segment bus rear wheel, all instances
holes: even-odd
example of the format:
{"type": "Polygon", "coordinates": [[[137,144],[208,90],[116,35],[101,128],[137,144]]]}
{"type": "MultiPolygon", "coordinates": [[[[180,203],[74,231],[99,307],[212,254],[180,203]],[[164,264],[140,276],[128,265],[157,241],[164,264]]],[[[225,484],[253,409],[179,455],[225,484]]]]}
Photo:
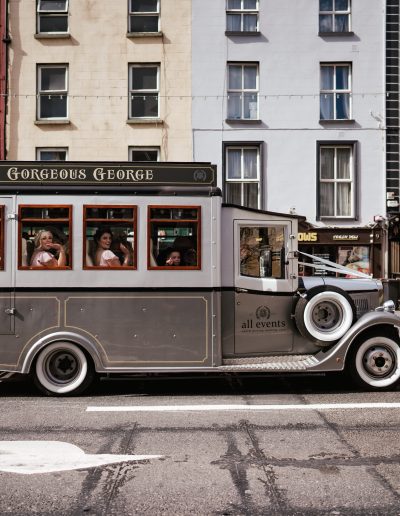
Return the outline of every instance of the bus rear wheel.
{"type": "Polygon", "coordinates": [[[75,344],[68,342],[56,342],[47,346],[38,354],[35,365],[34,372],[34,381],[39,390],[47,395],[54,396],[54,395],[61,396],[76,395],[82,393],[90,384],[94,378],[94,368],[91,359],[75,344]]]}

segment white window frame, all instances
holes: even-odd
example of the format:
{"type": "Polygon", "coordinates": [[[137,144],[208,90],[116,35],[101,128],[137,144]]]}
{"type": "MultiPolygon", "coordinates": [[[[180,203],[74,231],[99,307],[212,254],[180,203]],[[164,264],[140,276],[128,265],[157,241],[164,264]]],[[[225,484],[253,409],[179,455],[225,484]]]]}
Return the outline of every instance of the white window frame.
{"type": "Polygon", "coordinates": [[[160,63],[133,63],[129,65],[129,107],[128,105],[129,113],[129,119],[158,119],[160,115],[160,63]],[[132,87],[132,70],[136,68],[157,68],[157,88],[152,90],[153,89],[134,90],[132,87]],[[157,96],[157,115],[153,116],[137,116],[133,115],[132,110],[132,100],[135,95],[144,96],[148,95],[150,96],[152,95],[157,96]]]}
{"type": "Polygon", "coordinates": [[[323,95],[333,95],[333,118],[324,118],[320,115],[322,120],[352,120],[352,67],[351,63],[337,63],[321,63],[320,66],[321,85],[320,94],[320,113],[322,113],[321,104],[323,95]],[[337,109],[336,102],[339,95],[349,95],[349,114],[347,118],[337,118],[337,109]],[[336,86],[337,76],[336,69],[339,67],[347,67],[348,71],[348,89],[338,89],[336,86]],[[332,89],[322,89],[322,68],[334,68],[334,83],[332,89]]]}
{"type": "Polygon", "coordinates": [[[258,184],[257,204],[258,203],[257,209],[261,209],[262,204],[261,187],[261,150],[259,145],[233,144],[227,144],[225,147],[225,197],[226,195],[226,191],[230,184],[241,184],[241,206],[248,206],[245,204],[244,185],[246,184],[258,184]],[[257,150],[257,177],[254,179],[244,177],[244,150],[257,150]],[[229,161],[228,156],[230,150],[241,150],[240,178],[229,178],[229,161]]]}
{"type": "Polygon", "coordinates": [[[320,219],[355,219],[355,192],[356,188],[355,181],[356,176],[355,171],[355,148],[354,144],[321,144],[319,146],[319,164],[318,177],[319,187],[318,210],[320,219]],[[351,207],[350,214],[342,215],[337,214],[337,196],[338,184],[351,184],[351,207]],[[321,189],[320,185],[324,183],[327,184],[334,184],[334,194],[333,205],[334,213],[329,215],[322,214],[321,203],[321,189]],[[334,165],[333,163],[334,177],[331,179],[321,179],[322,165],[322,161],[321,157],[323,149],[334,149],[334,165]],[[350,149],[350,161],[349,166],[350,174],[350,178],[338,178],[337,175],[338,170],[337,159],[337,151],[340,149],[350,149]]]}
{"type": "Polygon", "coordinates": [[[128,159],[129,161],[133,161],[132,156],[133,151],[139,151],[144,152],[148,151],[157,153],[157,157],[156,161],[160,161],[160,148],[158,147],[152,147],[130,146],[129,149],[129,155],[128,159]]]}
{"type": "Polygon", "coordinates": [[[54,64],[50,65],[38,65],[37,70],[37,120],[67,120],[69,115],[68,89],[69,69],[68,65],[64,64],[54,64]],[[41,117],[40,106],[41,97],[46,95],[51,97],[52,96],[66,96],[66,113],[64,117],[41,117]],[[65,89],[59,90],[42,90],[41,86],[42,74],[43,69],[50,69],[53,68],[65,68],[65,89]]]}
{"type": "Polygon", "coordinates": [[[259,63],[233,62],[228,62],[227,69],[227,100],[229,104],[229,94],[240,94],[241,106],[241,116],[237,118],[233,118],[229,117],[229,106],[227,105],[228,120],[259,120],[259,63]],[[244,117],[244,108],[245,94],[251,94],[256,96],[257,108],[257,112],[255,117],[244,117]],[[242,87],[239,89],[230,88],[229,81],[229,68],[232,66],[242,66],[241,79],[241,83],[242,87]],[[256,89],[250,89],[244,88],[244,71],[245,67],[252,67],[256,68],[256,89]]]}
{"type": "Polygon", "coordinates": [[[246,9],[244,6],[244,0],[240,0],[241,4],[240,9],[235,9],[229,8],[229,0],[226,0],[226,14],[227,32],[236,32],[238,31],[231,31],[228,27],[228,15],[240,15],[241,22],[240,25],[240,29],[238,32],[242,32],[255,33],[259,32],[259,0],[257,0],[255,9],[246,9]],[[255,31],[244,31],[244,17],[249,14],[256,15],[257,19],[256,27],[255,31]]]}
{"type": "Polygon", "coordinates": [[[68,18],[69,12],[69,0],[66,1],[65,9],[61,10],[42,10],[41,7],[42,0],[37,0],[37,34],[69,34],[69,22],[68,18]],[[41,18],[50,18],[56,16],[61,16],[64,15],[67,19],[67,27],[65,31],[43,31],[40,29],[41,25],[41,18]]]}
{"type": "MultiPolygon", "coordinates": [[[[330,15],[332,18],[332,30],[326,33],[341,33],[341,31],[335,31],[335,24],[336,26],[335,20],[337,15],[348,15],[348,31],[344,31],[347,33],[352,31],[351,24],[351,0],[348,0],[348,9],[344,10],[336,9],[336,0],[332,0],[333,4],[333,9],[327,11],[319,10],[319,15],[330,15]]],[[[319,20],[319,30],[322,34],[327,31],[321,31],[321,25],[319,20]]]]}
{"type": "Polygon", "coordinates": [[[128,34],[142,33],[146,33],[153,34],[160,31],[160,0],[157,0],[157,11],[140,11],[134,12],[132,9],[132,0],[128,0],[128,34]],[[135,17],[148,17],[146,16],[158,17],[158,23],[156,32],[152,31],[133,31],[131,24],[131,19],[135,17]]]}
{"type": "MultiPolygon", "coordinates": [[[[42,152],[65,152],[65,160],[66,162],[68,159],[68,148],[66,147],[40,147],[36,149],[36,160],[39,161],[51,161],[49,160],[44,160],[41,155],[42,152]]],[[[64,160],[53,160],[56,161],[64,161],[64,160]]]]}

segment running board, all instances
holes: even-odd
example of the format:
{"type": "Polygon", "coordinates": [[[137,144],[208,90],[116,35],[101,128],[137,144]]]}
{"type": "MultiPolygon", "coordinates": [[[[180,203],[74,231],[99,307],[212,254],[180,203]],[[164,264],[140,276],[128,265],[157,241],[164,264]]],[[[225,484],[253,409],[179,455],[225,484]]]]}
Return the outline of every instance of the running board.
{"type": "Polygon", "coordinates": [[[15,373],[13,372],[0,372],[0,381],[1,381],[5,379],[11,378],[15,373]]]}
{"type": "Polygon", "coordinates": [[[220,371],[233,372],[260,371],[258,372],[269,371],[303,371],[314,368],[319,362],[315,355],[282,355],[280,356],[256,357],[248,357],[223,359],[222,365],[217,368],[220,371]]]}

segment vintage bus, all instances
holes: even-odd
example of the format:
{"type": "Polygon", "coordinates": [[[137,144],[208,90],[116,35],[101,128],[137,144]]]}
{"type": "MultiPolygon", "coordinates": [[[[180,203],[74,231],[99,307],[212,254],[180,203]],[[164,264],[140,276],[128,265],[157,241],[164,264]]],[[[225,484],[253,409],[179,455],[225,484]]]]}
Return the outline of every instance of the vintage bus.
{"type": "Polygon", "coordinates": [[[297,217],[222,204],[221,192],[216,185],[216,167],[208,163],[177,163],[1,162],[0,167],[0,370],[4,376],[16,373],[31,374],[37,387],[46,394],[59,396],[83,393],[96,375],[191,372],[317,373],[347,369],[365,389],[390,389],[400,377],[399,319],[391,302],[383,303],[382,283],[363,274],[354,279],[338,277],[347,269],[323,260],[317,265],[337,272],[336,276],[298,277],[297,217]]]}

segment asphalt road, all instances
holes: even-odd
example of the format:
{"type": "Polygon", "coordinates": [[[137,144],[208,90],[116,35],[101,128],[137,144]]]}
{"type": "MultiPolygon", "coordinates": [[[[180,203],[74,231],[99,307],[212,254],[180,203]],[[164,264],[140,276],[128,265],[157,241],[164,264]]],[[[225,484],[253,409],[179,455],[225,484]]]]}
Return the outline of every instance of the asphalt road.
{"type": "Polygon", "coordinates": [[[339,377],[273,377],[263,378],[227,376],[222,378],[202,377],[172,379],[156,378],[122,381],[103,381],[89,395],[75,398],[47,398],[37,395],[30,383],[0,383],[1,432],[0,445],[0,515],[79,515],[272,515],[400,515],[400,403],[399,388],[387,393],[367,393],[354,390],[339,377]]]}

